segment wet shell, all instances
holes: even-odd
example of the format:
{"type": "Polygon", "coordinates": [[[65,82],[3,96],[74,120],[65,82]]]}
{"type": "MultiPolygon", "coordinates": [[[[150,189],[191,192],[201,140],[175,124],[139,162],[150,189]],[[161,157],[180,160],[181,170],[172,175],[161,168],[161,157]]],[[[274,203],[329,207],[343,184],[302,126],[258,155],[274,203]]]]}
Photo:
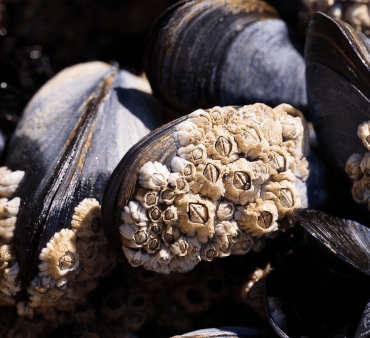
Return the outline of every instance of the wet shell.
{"type": "Polygon", "coordinates": [[[363,146],[361,141],[357,136],[357,129],[359,125],[370,119],[370,49],[369,40],[362,34],[357,32],[347,24],[337,21],[322,13],[316,13],[312,17],[305,50],[307,86],[310,115],[314,124],[321,150],[323,151],[331,167],[343,173],[347,160],[353,153],[363,153],[363,146]]]}
{"type": "Polygon", "coordinates": [[[104,194],[102,211],[107,239],[120,251],[121,247],[132,266],[143,265],[146,269],[163,273],[174,271],[187,272],[202,260],[210,261],[217,257],[225,257],[231,254],[244,254],[251,250],[259,251],[264,247],[266,239],[274,237],[288,226],[284,221],[296,206],[307,206],[307,190],[304,182],[308,176],[308,163],[304,156],[307,152],[302,114],[291,106],[284,103],[273,109],[263,104],[257,104],[241,107],[216,107],[205,110],[200,109],[185,117],[174,121],[154,131],[129,150],[115,170],[108,183],[104,194]],[[147,203],[143,203],[143,188],[146,195],[158,193],[162,196],[157,205],[148,208],[147,203]],[[179,184],[183,189],[183,180],[189,185],[185,191],[175,184],[179,184]],[[286,133],[290,126],[294,126],[296,133],[286,133]],[[194,132],[201,137],[193,139],[194,132]],[[164,195],[173,195],[165,200],[164,195]]]}
{"type": "Polygon", "coordinates": [[[2,284],[14,281],[9,267],[13,266],[16,283],[13,287],[3,288],[0,299],[7,298],[13,304],[17,302],[18,314],[31,316],[42,307],[54,307],[60,310],[73,310],[77,302],[83,302],[86,293],[96,287],[99,276],[107,274],[116,264],[116,257],[109,247],[102,230],[100,205],[104,187],[113,169],[130,146],[157,126],[155,114],[157,102],[147,93],[147,83],[125,71],[120,71],[115,67],[99,62],[71,66],[61,72],[40,89],[28,105],[10,143],[9,156],[6,162],[7,168],[0,169],[1,196],[12,200],[1,200],[2,215],[9,220],[13,217],[15,221],[14,237],[1,236],[2,261],[8,265],[2,271],[2,284]]]}
{"type": "Polygon", "coordinates": [[[285,102],[299,107],[306,104],[306,95],[303,57],[291,43],[287,26],[278,16],[274,8],[262,1],[250,0],[227,1],[215,0],[198,1],[180,1],[165,12],[153,28],[150,38],[146,61],[146,72],[155,96],[178,111],[188,113],[197,108],[207,108],[215,105],[246,104],[261,102],[273,106],[285,102]]]}

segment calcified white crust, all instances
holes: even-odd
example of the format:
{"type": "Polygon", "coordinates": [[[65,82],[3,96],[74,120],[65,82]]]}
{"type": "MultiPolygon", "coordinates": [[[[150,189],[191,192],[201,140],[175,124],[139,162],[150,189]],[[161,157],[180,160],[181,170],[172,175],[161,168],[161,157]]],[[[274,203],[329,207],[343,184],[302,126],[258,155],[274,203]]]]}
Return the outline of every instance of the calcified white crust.
{"type": "Polygon", "coordinates": [[[24,176],[24,171],[15,171],[13,172],[6,167],[0,167],[0,305],[15,305],[14,295],[20,290],[20,284],[17,279],[19,271],[19,267],[16,258],[12,242],[13,240],[15,227],[20,204],[20,198],[13,196],[20,182],[24,176]]]}
{"type": "Polygon", "coordinates": [[[303,155],[303,128],[299,112],[289,105],[284,104],[272,109],[262,104],[255,104],[239,108],[227,107],[217,107],[207,110],[198,110],[189,115],[187,120],[178,125],[173,136],[178,148],[177,155],[171,162],[171,169],[157,162],[147,162],[139,169],[139,181],[141,188],[135,193],[135,201],[130,201],[122,213],[121,237],[125,256],[133,266],[143,265],[146,269],[164,273],[172,271],[188,272],[201,260],[211,261],[214,257],[223,257],[233,254],[245,254],[250,250],[259,251],[263,248],[266,238],[275,236],[279,230],[285,230],[281,222],[296,207],[300,206],[300,200],[297,195],[294,181],[298,178],[304,180],[308,177],[308,164],[303,155]]]}
{"type": "Polygon", "coordinates": [[[346,165],[345,170],[351,179],[353,180],[352,195],[355,201],[360,204],[367,205],[369,212],[370,210],[370,152],[370,120],[359,125],[357,132],[358,137],[360,138],[363,144],[368,151],[367,153],[363,154],[355,154],[351,155],[347,161],[346,165]]]}
{"type": "Polygon", "coordinates": [[[28,311],[34,310],[43,315],[45,314],[45,307],[50,312],[57,310],[73,311],[77,303],[85,301],[86,294],[97,286],[99,277],[106,275],[114,266],[116,257],[110,250],[102,230],[100,206],[98,201],[94,199],[85,199],[75,208],[71,223],[72,229],[63,229],[59,232],[55,233],[40,254],[39,273],[32,281],[28,289],[30,295],[28,303],[23,305],[18,314],[23,315],[28,311]]]}
{"type": "Polygon", "coordinates": [[[302,8],[299,14],[301,24],[307,26],[311,15],[316,12],[320,11],[337,20],[341,20],[348,23],[358,31],[365,33],[366,35],[370,35],[370,21],[369,4],[364,1],[336,0],[301,0],[302,8]]]}

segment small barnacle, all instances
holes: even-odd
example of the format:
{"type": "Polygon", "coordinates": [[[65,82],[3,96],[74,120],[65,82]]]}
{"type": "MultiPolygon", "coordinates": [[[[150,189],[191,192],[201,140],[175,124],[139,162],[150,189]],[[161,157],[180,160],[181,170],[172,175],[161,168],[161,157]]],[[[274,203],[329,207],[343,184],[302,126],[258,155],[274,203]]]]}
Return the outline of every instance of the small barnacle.
{"type": "Polygon", "coordinates": [[[159,222],[154,222],[149,224],[149,231],[154,234],[158,234],[162,231],[163,227],[163,222],[161,222],[157,221],[159,222]]]}
{"type": "Polygon", "coordinates": [[[198,195],[187,194],[182,196],[180,194],[175,200],[175,205],[176,203],[179,218],[178,222],[178,226],[183,233],[190,236],[197,234],[198,240],[202,243],[206,243],[208,237],[212,237],[214,230],[214,220],[216,208],[214,204],[198,195]]]}
{"type": "Polygon", "coordinates": [[[188,180],[192,178],[196,171],[194,164],[180,157],[176,156],[172,159],[171,164],[171,168],[173,172],[178,173],[185,177],[188,180]]]}
{"type": "Polygon", "coordinates": [[[237,144],[232,134],[220,126],[216,126],[211,129],[207,134],[204,141],[205,148],[207,149],[207,154],[209,158],[216,160],[220,160],[222,164],[226,164],[235,161],[240,157],[237,155],[238,151],[237,144]]]}
{"type": "Polygon", "coordinates": [[[146,226],[148,221],[147,212],[145,208],[141,206],[138,202],[134,201],[130,201],[128,205],[124,207],[124,210],[121,215],[122,220],[126,223],[138,225],[136,226],[146,226]]]}
{"type": "Polygon", "coordinates": [[[154,163],[149,161],[144,164],[139,170],[139,182],[141,186],[147,189],[160,190],[167,185],[167,179],[170,174],[166,166],[156,161],[154,163]]]}
{"type": "Polygon", "coordinates": [[[77,230],[75,234],[77,238],[90,238],[97,235],[99,236],[99,241],[104,242],[106,241],[105,236],[103,235],[101,219],[101,208],[99,202],[95,199],[91,198],[87,198],[80,202],[74,211],[72,218],[71,225],[72,229],[76,229],[77,230]]]}
{"type": "Polygon", "coordinates": [[[40,276],[51,276],[56,281],[70,272],[78,268],[79,264],[79,256],[76,249],[76,242],[75,231],[68,229],[62,229],[61,231],[54,234],[47,244],[45,248],[41,250],[39,258],[41,262],[39,263],[40,276]]]}
{"type": "Polygon", "coordinates": [[[212,261],[214,259],[212,258],[218,257],[218,251],[214,243],[212,242],[208,242],[204,244],[203,244],[201,248],[200,255],[202,260],[208,261],[212,261]]]}
{"type": "Polygon", "coordinates": [[[198,128],[202,128],[206,133],[212,126],[212,122],[209,113],[201,109],[199,109],[189,114],[188,119],[188,121],[194,123],[198,128]]]}
{"type": "Polygon", "coordinates": [[[166,208],[163,212],[163,221],[167,224],[175,225],[178,218],[177,209],[176,207],[172,205],[172,206],[166,208]]]}
{"type": "Polygon", "coordinates": [[[189,246],[189,244],[186,240],[186,238],[181,236],[171,245],[170,249],[172,253],[176,256],[184,256],[187,254],[189,246]]]}
{"type": "Polygon", "coordinates": [[[354,181],[351,192],[352,192],[353,199],[358,203],[361,204],[367,204],[370,199],[370,190],[367,185],[368,181],[367,179],[363,177],[362,179],[354,181]]]}
{"type": "Polygon", "coordinates": [[[198,165],[196,173],[194,179],[190,184],[190,190],[195,194],[200,194],[208,198],[212,201],[216,200],[221,196],[223,196],[225,189],[222,180],[223,175],[227,169],[226,167],[222,165],[220,161],[208,160],[207,163],[198,165]]]}
{"type": "Polygon", "coordinates": [[[361,140],[364,146],[370,151],[370,121],[365,121],[367,122],[364,122],[358,126],[357,133],[358,136],[361,140]]]}
{"type": "Polygon", "coordinates": [[[151,238],[149,239],[145,247],[148,253],[154,253],[158,251],[161,247],[161,241],[160,236],[155,236],[157,237],[151,238]]]}
{"type": "Polygon", "coordinates": [[[272,169],[279,173],[287,170],[287,163],[286,156],[280,152],[276,151],[270,150],[268,154],[268,158],[269,164],[270,164],[272,169]]]}
{"type": "Polygon", "coordinates": [[[188,120],[176,126],[176,131],[173,135],[175,141],[178,148],[187,146],[190,144],[197,144],[202,141],[202,140],[204,136],[204,131],[201,129],[197,127],[198,126],[188,120]]]}
{"type": "Polygon", "coordinates": [[[203,163],[207,155],[207,151],[204,145],[202,144],[195,146],[192,144],[189,145],[178,149],[177,154],[179,157],[191,162],[195,164],[203,163]]]}
{"type": "Polygon", "coordinates": [[[5,167],[0,167],[0,196],[8,198],[12,197],[20,182],[23,178],[26,172],[17,170],[18,171],[12,171],[8,169],[8,168],[4,166],[5,167]]]}
{"type": "Polygon", "coordinates": [[[165,246],[162,246],[160,250],[157,252],[156,256],[156,260],[161,264],[163,264],[168,265],[173,256],[172,251],[171,253],[170,249],[165,246]]]}
{"type": "Polygon", "coordinates": [[[147,242],[148,238],[147,231],[145,230],[140,230],[135,233],[134,238],[135,241],[138,246],[142,246],[147,242]]]}
{"type": "Polygon", "coordinates": [[[211,118],[212,124],[215,125],[223,124],[224,123],[223,118],[223,110],[221,107],[217,106],[215,107],[214,107],[211,109],[205,111],[208,112],[211,118]]]}
{"type": "Polygon", "coordinates": [[[214,243],[219,252],[218,255],[220,257],[225,257],[230,255],[232,246],[233,246],[232,237],[237,235],[236,229],[234,227],[232,223],[225,221],[221,223],[218,223],[215,227],[214,243]]]}
{"type": "Polygon", "coordinates": [[[141,251],[141,249],[134,249],[126,248],[124,245],[122,248],[125,255],[130,264],[135,267],[142,265],[147,261],[150,259],[150,255],[146,253],[141,251]]]}
{"type": "Polygon", "coordinates": [[[167,205],[171,205],[173,202],[176,196],[176,194],[174,190],[170,188],[165,188],[167,189],[163,189],[160,193],[160,196],[159,203],[164,203],[167,205]]]}
{"type": "Polygon", "coordinates": [[[189,190],[189,185],[185,177],[179,173],[171,173],[168,179],[169,184],[168,182],[167,188],[171,189],[175,194],[179,194],[188,192],[189,190]]]}
{"type": "Polygon", "coordinates": [[[254,203],[250,203],[245,207],[239,206],[234,214],[235,219],[237,220],[240,225],[241,229],[245,231],[255,237],[259,237],[264,234],[274,231],[278,229],[277,218],[278,220],[278,211],[273,201],[264,201],[259,199],[254,203]]]}
{"type": "Polygon", "coordinates": [[[183,257],[175,256],[171,261],[169,265],[170,269],[173,271],[179,272],[181,273],[185,273],[190,271],[195,267],[196,263],[190,262],[186,257],[188,256],[181,256],[183,257]]]}
{"type": "Polygon", "coordinates": [[[150,221],[154,222],[158,222],[162,220],[162,213],[161,209],[157,206],[154,207],[148,210],[148,216],[150,221]]]}
{"type": "Polygon", "coordinates": [[[216,214],[217,214],[218,219],[222,221],[231,219],[233,215],[235,207],[234,206],[231,202],[225,201],[221,201],[219,205],[218,206],[216,214]]]}
{"type": "Polygon", "coordinates": [[[135,198],[144,208],[148,209],[153,207],[157,205],[158,203],[158,192],[154,190],[148,190],[141,187],[140,187],[136,193],[135,198]]]}
{"type": "Polygon", "coordinates": [[[362,173],[366,175],[364,176],[369,176],[370,178],[370,153],[366,153],[363,157],[360,163],[360,168],[362,173]]]}
{"type": "Polygon", "coordinates": [[[119,229],[121,236],[122,236],[127,239],[131,241],[132,240],[134,240],[135,232],[137,231],[137,227],[136,227],[133,225],[127,224],[129,223],[125,223],[121,225],[119,229]]]}
{"type": "Polygon", "coordinates": [[[352,154],[347,161],[345,169],[346,172],[352,180],[356,180],[360,179],[363,173],[361,170],[361,166],[360,165],[362,160],[364,156],[360,154],[352,154]]]}
{"type": "Polygon", "coordinates": [[[224,197],[235,203],[240,204],[245,204],[251,202],[255,200],[259,197],[260,189],[259,185],[255,185],[254,178],[255,173],[253,171],[255,165],[254,162],[250,162],[245,159],[240,159],[235,162],[228,165],[229,172],[227,177],[224,181],[225,191],[224,197]]]}

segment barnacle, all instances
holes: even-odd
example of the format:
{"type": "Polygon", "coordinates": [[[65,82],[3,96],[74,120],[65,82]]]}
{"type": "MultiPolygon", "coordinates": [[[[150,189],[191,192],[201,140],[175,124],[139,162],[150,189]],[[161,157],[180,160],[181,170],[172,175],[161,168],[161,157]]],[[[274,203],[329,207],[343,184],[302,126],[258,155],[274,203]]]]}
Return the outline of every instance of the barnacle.
{"type": "Polygon", "coordinates": [[[296,180],[306,179],[308,175],[308,164],[303,155],[303,141],[304,131],[301,120],[302,114],[289,105],[283,104],[273,109],[263,104],[257,104],[241,107],[216,107],[206,110],[198,110],[189,115],[188,119],[177,125],[173,135],[178,154],[171,159],[170,171],[160,162],[147,162],[139,169],[139,182],[141,186],[134,195],[135,200],[131,200],[122,212],[120,230],[124,253],[132,266],[143,265],[146,269],[164,273],[172,271],[186,272],[190,270],[201,260],[211,261],[216,257],[223,257],[233,254],[244,254],[250,250],[259,251],[264,247],[266,238],[275,237],[279,230],[284,231],[286,227],[279,223],[295,209],[301,205],[295,186],[296,180]]]}
{"type": "Polygon", "coordinates": [[[74,211],[71,224],[72,229],[64,229],[54,234],[40,254],[39,272],[28,287],[29,301],[25,306],[40,312],[44,308],[54,307],[55,309],[73,311],[77,303],[85,301],[86,294],[97,286],[99,277],[106,275],[115,265],[115,258],[114,253],[110,253],[102,228],[99,202],[91,197],[80,202],[74,211]]]}
{"type": "Polygon", "coordinates": [[[368,210],[370,210],[370,144],[370,121],[366,121],[368,122],[364,122],[358,126],[357,134],[368,151],[368,152],[364,154],[360,154],[356,153],[351,155],[348,159],[345,167],[345,171],[353,181],[352,191],[352,195],[354,199],[357,203],[365,205],[366,203],[368,206],[368,210]]]}
{"type": "Polygon", "coordinates": [[[5,167],[0,167],[0,305],[15,305],[14,295],[20,290],[20,283],[18,279],[19,269],[14,249],[12,244],[14,235],[15,226],[20,204],[20,198],[13,196],[20,182],[24,176],[24,171],[12,171],[5,167]]]}

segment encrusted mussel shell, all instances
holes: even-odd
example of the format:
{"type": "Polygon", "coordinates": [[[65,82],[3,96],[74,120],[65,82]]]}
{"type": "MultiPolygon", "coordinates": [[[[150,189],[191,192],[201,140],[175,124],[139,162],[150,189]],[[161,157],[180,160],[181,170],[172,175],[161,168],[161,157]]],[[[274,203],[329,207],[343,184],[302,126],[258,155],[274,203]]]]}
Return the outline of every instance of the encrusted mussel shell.
{"type": "Polygon", "coordinates": [[[80,273],[87,283],[81,293],[85,293],[97,284],[89,283],[89,272],[92,279],[96,278],[105,265],[105,272],[114,266],[114,253],[107,254],[108,243],[102,252],[98,250],[105,240],[100,220],[100,205],[104,188],[109,177],[116,165],[129,148],[142,137],[159,124],[158,112],[160,105],[147,93],[149,86],[145,81],[125,71],[119,71],[117,67],[100,62],[94,62],[74,66],[63,70],[41,88],[29,103],[11,141],[5,165],[12,171],[24,171],[24,176],[13,195],[20,198],[20,205],[14,233],[13,244],[19,268],[18,281],[21,289],[15,294],[16,302],[36,306],[31,299],[38,292],[50,300],[49,306],[56,305],[60,301],[64,307],[74,302],[80,295],[74,295],[73,291],[79,281],[80,273]],[[49,271],[53,265],[64,277],[69,268],[75,274],[72,281],[64,279],[54,280],[58,274],[49,271]],[[60,289],[71,287],[70,296],[57,297],[52,289],[55,285],[60,289]],[[68,251],[69,245],[73,248],[76,242],[87,250],[82,253],[68,251]],[[88,268],[83,261],[91,257],[103,260],[88,268]],[[88,206],[81,204],[84,200],[93,204],[96,218],[92,219],[88,206]],[[41,257],[49,255],[57,256],[59,251],[62,256],[57,263],[47,257],[40,263],[41,257]],[[85,217],[90,224],[80,225],[77,230],[70,222],[83,222],[85,217]],[[28,304],[30,288],[35,292],[28,304]],[[93,246],[89,246],[91,235],[94,239],[93,246]],[[64,240],[65,233],[69,236],[70,242],[64,240]],[[76,216],[77,210],[82,213],[76,216]]]}
{"type": "Polygon", "coordinates": [[[321,151],[325,154],[331,167],[343,172],[347,161],[350,155],[363,152],[363,146],[361,141],[357,136],[357,129],[360,124],[370,119],[370,45],[367,37],[342,21],[337,21],[319,11],[312,16],[307,37],[305,50],[307,89],[310,116],[315,127],[321,151]]]}
{"type": "Polygon", "coordinates": [[[274,237],[289,226],[287,219],[294,207],[307,206],[307,190],[305,182],[309,174],[306,156],[308,152],[303,114],[288,104],[281,104],[273,109],[259,102],[254,105],[217,107],[205,110],[199,109],[152,132],[131,148],[116,168],[108,182],[104,194],[102,206],[103,222],[107,238],[118,250],[122,249],[130,264],[134,266],[143,265],[146,269],[162,273],[191,271],[201,260],[211,261],[216,257],[225,257],[231,254],[241,255],[251,251],[261,251],[266,239],[274,237]]]}
{"type": "Polygon", "coordinates": [[[191,1],[181,1],[168,9],[157,22],[153,28],[150,36],[145,66],[145,70],[156,97],[178,111],[188,113],[197,108],[207,108],[216,105],[242,105],[259,102],[274,106],[284,102],[299,107],[306,104],[306,94],[303,57],[291,43],[287,26],[279,17],[275,9],[263,1],[251,0],[208,0],[204,1],[195,0],[191,1]]]}

